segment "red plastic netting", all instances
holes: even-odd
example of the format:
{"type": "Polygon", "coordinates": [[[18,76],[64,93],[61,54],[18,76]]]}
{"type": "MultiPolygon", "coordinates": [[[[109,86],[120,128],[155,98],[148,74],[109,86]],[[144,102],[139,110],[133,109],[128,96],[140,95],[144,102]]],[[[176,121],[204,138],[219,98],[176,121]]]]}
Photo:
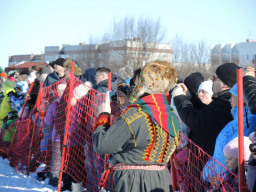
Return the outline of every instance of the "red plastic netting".
{"type": "MultiPolygon", "coordinates": [[[[239,191],[239,182],[238,175],[233,173],[228,169],[220,163],[214,159],[206,153],[199,147],[190,140],[183,134],[181,132],[180,139],[180,145],[182,148],[176,150],[173,155],[173,159],[175,170],[175,177],[177,188],[181,191],[234,191],[239,191]]],[[[244,186],[244,191],[249,191],[247,186],[244,186]]]]}

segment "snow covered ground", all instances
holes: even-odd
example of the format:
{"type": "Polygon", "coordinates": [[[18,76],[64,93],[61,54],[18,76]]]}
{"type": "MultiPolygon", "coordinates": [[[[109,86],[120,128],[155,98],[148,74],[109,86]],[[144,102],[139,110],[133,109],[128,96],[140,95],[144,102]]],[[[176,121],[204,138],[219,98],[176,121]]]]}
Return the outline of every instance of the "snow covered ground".
{"type": "Polygon", "coordinates": [[[48,185],[48,178],[44,181],[40,181],[36,180],[36,173],[31,173],[29,176],[17,173],[9,164],[9,160],[8,159],[4,159],[0,156],[0,192],[20,192],[18,191],[25,192],[57,192],[57,188],[51,187],[53,186],[48,185]]]}

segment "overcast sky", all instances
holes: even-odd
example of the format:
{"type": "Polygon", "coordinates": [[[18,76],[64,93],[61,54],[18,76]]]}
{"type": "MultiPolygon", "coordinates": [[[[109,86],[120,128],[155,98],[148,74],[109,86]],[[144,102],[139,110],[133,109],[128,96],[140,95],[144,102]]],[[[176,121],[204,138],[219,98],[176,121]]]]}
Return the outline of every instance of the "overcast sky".
{"type": "Polygon", "coordinates": [[[126,16],[145,17],[149,17],[155,19],[159,18],[166,35],[166,42],[170,42],[177,34],[185,40],[189,42],[196,42],[203,40],[211,44],[220,43],[234,43],[243,42],[248,38],[256,39],[256,1],[254,0],[164,0],[130,0],[128,1],[120,0],[21,0],[0,0],[0,41],[1,45],[0,58],[1,67],[8,67],[8,56],[22,54],[37,54],[44,53],[44,46],[60,46],[64,44],[76,45],[80,42],[89,42],[90,37],[99,37],[110,29],[112,23],[115,17],[119,19],[126,16]]]}

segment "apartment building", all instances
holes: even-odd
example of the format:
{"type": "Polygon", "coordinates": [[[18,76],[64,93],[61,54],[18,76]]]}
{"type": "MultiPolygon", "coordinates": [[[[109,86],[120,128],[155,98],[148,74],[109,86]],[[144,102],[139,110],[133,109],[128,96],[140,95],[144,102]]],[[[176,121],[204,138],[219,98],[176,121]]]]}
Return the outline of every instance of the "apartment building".
{"type": "Polygon", "coordinates": [[[211,53],[211,64],[216,65],[217,65],[228,62],[232,62],[242,67],[250,66],[254,66],[255,68],[256,60],[255,62],[256,54],[256,42],[253,40],[249,39],[245,41],[247,42],[236,43],[224,44],[216,44],[212,46],[211,53]]]}
{"type": "Polygon", "coordinates": [[[32,59],[41,59],[46,62],[55,60],[60,57],[65,58],[70,58],[87,67],[93,67],[115,65],[123,66],[124,65],[133,65],[135,66],[139,64],[154,60],[172,61],[172,54],[173,52],[171,44],[155,43],[147,42],[143,42],[138,38],[134,38],[133,40],[129,39],[126,39],[118,41],[111,41],[106,43],[100,44],[89,44],[81,43],[77,45],[71,45],[65,44],[61,46],[46,46],[43,54],[36,57],[32,55],[18,55],[10,56],[9,61],[9,65],[11,65],[21,61],[32,61],[32,59]]]}

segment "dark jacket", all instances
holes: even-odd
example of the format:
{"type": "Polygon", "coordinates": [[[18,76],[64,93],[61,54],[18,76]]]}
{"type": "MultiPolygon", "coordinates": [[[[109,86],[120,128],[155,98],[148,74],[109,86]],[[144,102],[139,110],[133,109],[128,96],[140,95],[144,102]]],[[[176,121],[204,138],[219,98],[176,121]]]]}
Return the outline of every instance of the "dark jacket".
{"type": "MultiPolygon", "coordinates": [[[[101,81],[99,84],[94,87],[95,90],[101,93],[106,93],[108,90],[108,79],[101,81]]],[[[117,84],[115,82],[111,82],[111,89],[112,91],[116,91],[117,87],[117,84]]]]}
{"type": "Polygon", "coordinates": [[[51,85],[55,83],[61,79],[64,77],[64,76],[61,78],[60,78],[56,72],[55,72],[48,74],[48,75],[45,80],[43,86],[44,87],[50,86],[51,85]]]}
{"type": "Polygon", "coordinates": [[[96,71],[96,69],[94,68],[90,68],[86,70],[84,74],[84,79],[85,77],[86,81],[90,81],[94,87],[96,83],[95,81],[96,71]]]}
{"type": "Polygon", "coordinates": [[[188,128],[190,128],[189,138],[211,156],[213,155],[216,139],[219,133],[227,123],[233,119],[231,112],[231,106],[228,100],[231,98],[231,94],[228,90],[217,93],[213,97],[213,101],[208,105],[204,105],[200,104],[199,99],[194,94],[191,100],[185,95],[181,95],[174,97],[174,103],[177,109],[179,115],[182,121],[186,124],[188,128]]]}
{"type": "Polygon", "coordinates": [[[256,114],[256,79],[254,77],[250,76],[244,76],[243,79],[243,87],[244,99],[248,107],[251,112],[251,113],[256,114]]]}

